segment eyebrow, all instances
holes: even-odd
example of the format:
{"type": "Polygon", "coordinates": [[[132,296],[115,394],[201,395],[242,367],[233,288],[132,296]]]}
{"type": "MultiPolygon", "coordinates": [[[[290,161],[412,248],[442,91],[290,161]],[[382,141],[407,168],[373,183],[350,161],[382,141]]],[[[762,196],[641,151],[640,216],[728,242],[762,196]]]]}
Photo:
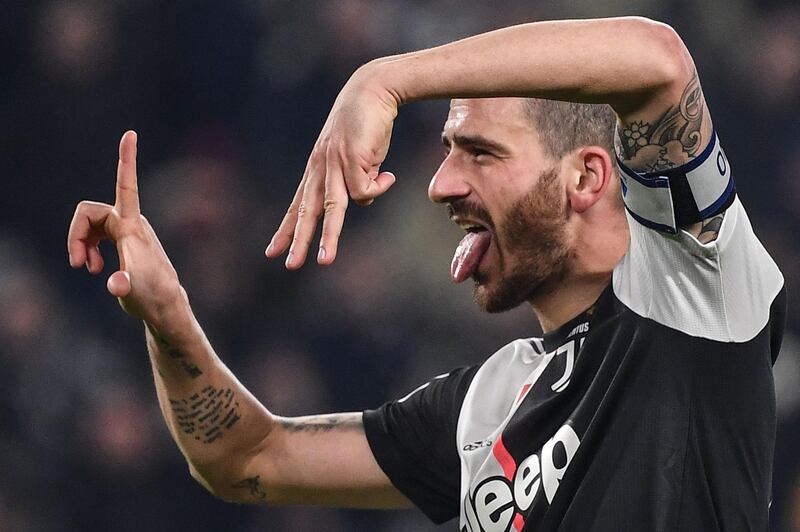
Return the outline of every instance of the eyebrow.
{"type": "Polygon", "coordinates": [[[457,134],[453,135],[452,140],[443,132],[441,136],[442,142],[447,148],[454,144],[463,148],[479,148],[494,152],[499,155],[509,155],[509,150],[504,145],[477,134],[457,134]]]}

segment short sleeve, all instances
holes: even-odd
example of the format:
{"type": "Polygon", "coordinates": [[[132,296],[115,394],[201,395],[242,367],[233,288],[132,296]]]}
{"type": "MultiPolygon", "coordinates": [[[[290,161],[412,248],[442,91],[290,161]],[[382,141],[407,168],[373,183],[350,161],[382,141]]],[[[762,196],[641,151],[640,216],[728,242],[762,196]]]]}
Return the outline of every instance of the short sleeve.
{"type": "Polygon", "coordinates": [[[461,406],[470,384],[479,366],[458,368],[447,374],[438,376],[401,399],[389,402],[377,409],[364,411],[364,427],[369,444],[377,462],[395,486],[435,523],[442,523],[459,515],[460,473],[460,462],[456,444],[456,433],[461,406]]]}
{"type": "Polygon", "coordinates": [[[784,279],[779,269],[754,233],[746,211],[737,197],[726,211],[717,239],[705,245],[683,229],[676,234],[668,234],[641,224],[629,212],[630,243],[628,251],[614,270],[613,285],[615,294],[621,302],[638,314],[695,337],[725,342],[746,342],[753,338],[770,322],[772,306],[783,289],[784,279]]]}

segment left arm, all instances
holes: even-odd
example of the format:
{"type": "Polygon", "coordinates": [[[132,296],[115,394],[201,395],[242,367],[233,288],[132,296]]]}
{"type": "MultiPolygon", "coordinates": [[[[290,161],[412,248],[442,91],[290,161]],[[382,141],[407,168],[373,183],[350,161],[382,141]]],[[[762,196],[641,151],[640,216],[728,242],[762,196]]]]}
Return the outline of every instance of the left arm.
{"type": "MultiPolygon", "coordinates": [[[[681,165],[696,156],[709,143],[712,127],[692,58],[679,36],[669,26],[639,17],[539,22],[501,29],[426,50],[374,60],[357,71],[341,91],[313,151],[294,201],[266,253],[274,258],[290,247],[287,267],[298,268],[304,261],[319,217],[325,215],[318,262],[327,265],[334,260],[348,195],[361,204],[368,203],[391,187],[395,176],[379,170],[389,146],[393,121],[400,105],[414,101],[440,98],[516,96],[611,104],[619,116],[622,161],[637,172],[681,165]]],[[[702,233],[702,221],[689,228],[696,236],[702,233]]]]}
{"type": "MultiPolygon", "coordinates": [[[[639,173],[659,172],[690,162],[706,148],[712,136],[713,126],[692,57],[677,33],[668,25],[636,17],[580,21],[560,21],[526,24],[480,35],[437,48],[377,62],[389,65],[396,60],[399,64],[392,69],[398,76],[396,98],[400,103],[440,96],[495,96],[510,95],[612,105],[618,116],[618,157],[629,168],[639,173]]],[[[721,225],[722,213],[682,227],[705,243],[715,239],[721,225]]]]}

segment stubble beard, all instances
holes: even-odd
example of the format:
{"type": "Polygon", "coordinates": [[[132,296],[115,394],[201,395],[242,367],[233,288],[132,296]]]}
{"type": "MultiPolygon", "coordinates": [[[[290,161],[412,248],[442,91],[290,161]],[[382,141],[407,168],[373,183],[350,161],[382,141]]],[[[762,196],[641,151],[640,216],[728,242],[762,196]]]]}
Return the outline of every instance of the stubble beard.
{"type": "Polygon", "coordinates": [[[494,288],[489,288],[488,279],[477,271],[474,275],[475,285],[473,294],[476,304],[483,310],[490,313],[498,313],[512,309],[527,301],[532,301],[545,295],[557,288],[568,274],[571,254],[567,241],[566,227],[567,215],[566,205],[559,187],[558,168],[554,167],[542,172],[532,190],[513,204],[497,228],[496,237],[503,240],[506,253],[515,261],[509,272],[505,272],[507,262],[500,253],[500,267],[501,277],[494,288]]]}

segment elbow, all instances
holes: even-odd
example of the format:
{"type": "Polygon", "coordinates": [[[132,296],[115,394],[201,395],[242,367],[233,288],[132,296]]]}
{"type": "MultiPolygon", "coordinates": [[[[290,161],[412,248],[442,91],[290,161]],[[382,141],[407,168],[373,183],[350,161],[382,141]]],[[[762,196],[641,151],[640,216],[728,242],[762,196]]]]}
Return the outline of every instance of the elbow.
{"type": "Polygon", "coordinates": [[[650,19],[639,17],[632,17],[632,23],[636,25],[646,44],[643,48],[647,51],[646,63],[655,75],[654,84],[667,87],[672,86],[683,87],[695,75],[695,65],[690,53],[680,36],[670,25],[650,19]]]}
{"type": "Polygon", "coordinates": [[[189,472],[192,478],[215,497],[225,501],[223,492],[218,484],[212,481],[212,477],[203,473],[191,463],[189,465],[189,472]]]}
{"type": "Polygon", "coordinates": [[[213,475],[202,471],[190,463],[189,466],[189,471],[192,478],[216,498],[224,502],[235,503],[239,503],[243,502],[236,497],[230,486],[225,483],[223,477],[218,475],[213,475]]]}

